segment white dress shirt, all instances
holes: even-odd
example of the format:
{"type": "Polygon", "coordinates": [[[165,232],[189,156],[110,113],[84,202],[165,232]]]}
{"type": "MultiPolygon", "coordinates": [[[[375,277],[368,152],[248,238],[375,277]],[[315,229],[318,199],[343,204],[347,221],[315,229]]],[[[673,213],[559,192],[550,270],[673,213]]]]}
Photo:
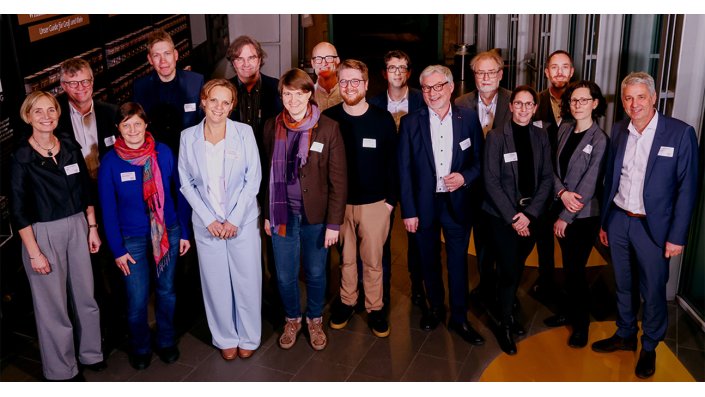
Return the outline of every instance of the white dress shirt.
{"type": "Polygon", "coordinates": [[[90,177],[95,180],[97,177],[98,169],[100,164],[99,160],[98,139],[97,124],[95,114],[93,110],[93,102],[91,102],[91,109],[84,115],[74,108],[72,104],[69,104],[70,114],[75,140],[81,145],[81,151],[85,161],[90,177]]]}
{"type": "Polygon", "coordinates": [[[440,116],[430,109],[429,110],[431,137],[436,172],[437,182],[436,192],[449,192],[444,182],[443,177],[447,176],[450,172],[452,157],[453,134],[452,111],[451,106],[446,116],[441,120],[440,116]]]}
{"type": "Polygon", "coordinates": [[[409,95],[409,90],[406,86],[406,91],[403,97],[398,101],[393,100],[389,95],[389,92],[387,91],[388,104],[387,109],[392,115],[394,119],[397,129],[398,130],[401,117],[409,113],[409,103],[408,99],[409,95]]]}
{"type": "Polygon", "coordinates": [[[208,174],[207,189],[207,194],[209,202],[215,210],[218,218],[225,219],[225,199],[226,195],[225,186],[224,168],[225,139],[224,139],[215,144],[205,141],[205,149],[207,170],[208,174]]]}
{"type": "Polygon", "coordinates": [[[618,189],[613,201],[619,207],[627,211],[637,214],[646,214],[644,205],[643,192],[647,165],[658,121],[658,112],[657,111],[642,133],[638,133],[631,121],[628,126],[629,133],[622,166],[618,189]]]}

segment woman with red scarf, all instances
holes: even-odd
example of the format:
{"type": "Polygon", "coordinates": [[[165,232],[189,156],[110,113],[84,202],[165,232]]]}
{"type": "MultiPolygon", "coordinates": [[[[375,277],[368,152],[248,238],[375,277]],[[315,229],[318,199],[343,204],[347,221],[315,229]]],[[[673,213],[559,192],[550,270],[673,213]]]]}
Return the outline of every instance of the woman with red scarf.
{"type": "Polygon", "coordinates": [[[185,255],[190,247],[188,227],[189,207],[182,195],[178,193],[178,203],[174,203],[173,198],[179,187],[176,161],[171,151],[166,145],[156,142],[147,130],[147,117],[142,107],[133,101],[120,106],[116,123],[121,136],[116,139],[113,150],[106,154],[101,162],[98,179],[100,201],[103,213],[106,236],[116,264],[124,275],[127,299],[129,342],[130,346],[129,361],[134,368],[140,370],[150,366],[152,352],[151,339],[147,311],[150,293],[150,279],[155,282],[156,352],[164,363],[174,363],[179,357],[174,326],[174,315],[176,298],[174,280],[177,255],[185,255]]]}
{"type": "Polygon", "coordinates": [[[338,241],[339,228],[343,221],[347,196],[347,176],[344,143],[337,123],[331,119],[322,115],[313,97],[314,85],[308,74],[299,69],[291,69],[280,78],[279,89],[285,109],[276,117],[268,120],[264,127],[263,144],[268,166],[265,170],[266,195],[264,231],[272,237],[278,284],[286,318],[283,332],[279,340],[280,347],[287,350],[293,346],[302,327],[302,316],[298,286],[300,262],[306,276],[307,300],[306,317],[311,346],[315,350],[323,350],[327,344],[327,338],[323,328],[322,315],[326,284],[326,261],[328,249],[338,241]]]}

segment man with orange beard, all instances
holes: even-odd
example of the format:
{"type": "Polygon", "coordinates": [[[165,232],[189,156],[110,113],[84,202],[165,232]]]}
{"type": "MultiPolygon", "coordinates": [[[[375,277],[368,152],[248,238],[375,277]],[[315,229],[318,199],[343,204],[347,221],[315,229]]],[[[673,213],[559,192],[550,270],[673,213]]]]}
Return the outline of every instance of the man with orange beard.
{"type": "Polygon", "coordinates": [[[338,82],[338,77],[336,73],[336,69],[340,62],[336,48],[331,43],[325,42],[321,42],[314,47],[312,51],[311,65],[314,69],[317,79],[315,86],[315,99],[320,110],[323,111],[328,108],[342,102],[338,82]]]}

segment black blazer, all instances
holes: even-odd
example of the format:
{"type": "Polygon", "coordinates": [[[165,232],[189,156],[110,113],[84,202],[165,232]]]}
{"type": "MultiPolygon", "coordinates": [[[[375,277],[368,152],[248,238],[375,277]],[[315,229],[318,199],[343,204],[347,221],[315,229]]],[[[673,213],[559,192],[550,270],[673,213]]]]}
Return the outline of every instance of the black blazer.
{"type": "MultiPolygon", "coordinates": [[[[504,125],[506,121],[511,119],[511,113],[509,108],[509,104],[511,96],[511,91],[501,87],[499,87],[495,117],[493,122],[492,129],[499,127],[504,125]]],[[[478,106],[478,101],[480,100],[477,89],[469,93],[456,98],[454,102],[456,106],[470,108],[477,112],[478,106]]]]}
{"type": "MultiPolygon", "coordinates": [[[[116,125],[115,119],[118,113],[118,108],[116,105],[93,99],[93,105],[97,126],[98,142],[99,158],[102,158],[112,147],[114,141],[119,135],[116,125]]],[[[61,114],[56,131],[56,136],[65,136],[71,139],[75,140],[72,121],[71,120],[70,106],[67,95],[64,95],[58,98],[61,110],[61,114]]]]}
{"type": "Polygon", "coordinates": [[[551,96],[549,90],[547,89],[539,93],[539,105],[533,120],[542,121],[542,128],[546,130],[551,148],[551,155],[555,156],[557,148],[558,136],[558,123],[554,116],[551,104],[551,96]]]}
{"type": "MultiPolygon", "coordinates": [[[[422,92],[418,89],[413,88],[409,86],[409,114],[425,106],[422,92]]],[[[369,99],[369,103],[382,109],[387,110],[388,104],[388,97],[386,89],[384,92],[376,96],[369,99]]]]}
{"type": "MultiPolygon", "coordinates": [[[[283,109],[283,104],[278,91],[279,80],[277,79],[260,73],[261,86],[260,99],[260,105],[261,113],[256,126],[252,126],[258,146],[262,147],[262,133],[265,121],[278,115],[283,109]]],[[[233,109],[229,117],[232,121],[245,122],[240,119],[239,102],[233,109]]],[[[238,90],[245,89],[243,85],[239,80],[237,75],[230,80],[238,90]]]]}

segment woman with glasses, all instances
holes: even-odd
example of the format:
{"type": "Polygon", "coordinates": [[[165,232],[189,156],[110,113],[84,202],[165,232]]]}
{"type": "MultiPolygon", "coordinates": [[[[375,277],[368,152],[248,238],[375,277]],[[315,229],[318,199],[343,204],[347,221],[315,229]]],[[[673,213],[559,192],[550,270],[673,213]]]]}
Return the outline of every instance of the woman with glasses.
{"type": "Polygon", "coordinates": [[[177,257],[186,253],[190,247],[188,227],[189,207],[181,195],[177,204],[172,198],[178,188],[178,178],[175,158],[167,145],[155,141],[147,129],[147,117],[142,107],[133,101],[121,105],[115,122],[121,135],[115,141],[114,148],[104,156],[99,169],[98,185],[107,239],[117,266],[124,276],[126,290],[128,327],[130,351],[127,357],[131,366],[139,370],[147,368],[151,364],[152,350],[152,340],[148,319],[148,309],[150,297],[150,280],[155,281],[156,352],[164,363],[174,363],[179,356],[174,325],[176,294],[174,282],[177,257]]]}
{"type": "Polygon", "coordinates": [[[306,320],[311,345],[314,350],[322,350],[327,346],[327,340],[322,319],[326,284],[326,262],[328,249],[338,241],[339,230],[344,218],[347,195],[347,175],[344,143],[337,122],[321,114],[313,97],[314,85],[307,73],[299,69],[290,69],[280,78],[279,89],[285,109],[277,116],[266,121],[264,131],[264,152],[267,160],[263,188],[265,193],[264,220],[265,231],[272,239],[279,290],[285,313],[285,326],[278,343],[282,349],[290,349],[295,343],[302,326],[302,314],[298,284],[300,266],[304,269],[307,294],[306,320]]]}
{"type": "Polygon", "coordinates": [[[569,324],[573,327],[568,343],[570,347],[580,348],[586,346],[588,340],[589,318],[589,289],[585,275],[585,268],[600,227],[599,222],[600,206],[599,197],[608,138],[596,122],[597,118],[603,116],[606,108],[606,103],[599,87],[595,83],[583,80],[569,85],[562,97],[561,111],[563,120],[558,131],[558,146],[555,160],[554,183],[558,207],[556,220],[553,229],[561,247],[563,264],[566,276],[567,301],[557,314],[546,319],[545,323],[558,325],[569,324]]]}
{"type": "Polygon", "coordinates": [[[482,208],[489,215],[492,238],[497,249],[497,315],[500,322],[495,333],[501,349],[511,355],[517,352],[513,334],[525,334],[524,330],[513,315],[512,307],[526,259],[534,246],[536,221],[545,211],[551,195],[553,179],[550,146],[546,131],[532,124],[532,120],[537,107],[538,95],[533,88],[524,85],[513,89],[508,107],[513,117],[502,126],[494,129],[487,134],[483,162],[483,175],[486,193],[482,208]]]}
{"type": "Polygon", "coordinates": [[[214,79],[205,83],[200,93],[201,105],[205,113],[204,121],[182,132],[180,144],[179,171],[183,193],[193,210],[192,220],[197,248],[204,303],[209,327],[214,345],[221,350],[221,357],[228,361],[237,358],[249,358],[261,344],[261,308],[262,298],[261,241],[258,223],[259,209],[256,198],[261,183],[261,167],[258,149],[253,131],[249,125],[227,119],[237,102],[237,89],[226,79],[214,79]]]}
{"type": "Polygon", "coordinates": [[[90,254],[98,252],[101,243],[97,230],[91,183],[81,150],[72,137],[58,137],[54,134],[61,112],[57,100],[48,92],[34,91],[26,97],[20,108],[20,116],[32,129],[31,136],[21,140],[11,158],[10,183],[10,211],[14,227],[18,230],[22,243],[22,260],[30,284],[44,377],[48,380],[81,380],[79,364],[93,370],[102,370],[106,367],[101,350],[101,338],[99,309],[93,295],[93,277],[90,254]]]}

